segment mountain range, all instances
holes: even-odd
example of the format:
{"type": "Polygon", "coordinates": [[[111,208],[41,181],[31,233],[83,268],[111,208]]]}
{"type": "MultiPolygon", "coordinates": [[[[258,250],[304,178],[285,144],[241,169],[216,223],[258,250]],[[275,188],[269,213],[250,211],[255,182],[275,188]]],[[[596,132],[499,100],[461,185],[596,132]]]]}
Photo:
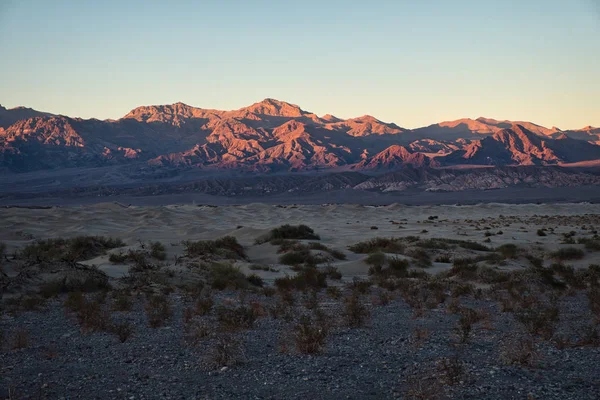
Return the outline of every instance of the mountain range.
{"type": "Polygon", "coordinates": [[[215,172],[222,171],[281,172],[312,171],[392,171],[408,167],[455,168],[459,166],[536,166],[592,165],[600,160],[600,129],[589,126],[578,130],[562,130],[556,127],[548,128],[526,121],[500,121],[488,118],[466,119],[438,123],[418,129],[407,129],[392,123],[383,122],[369,115],[348,119],[341,119],[329,114],[320,116],[302,109],[296,105],[272,99],[265,100],[233,111],[196,108],[182,103],[137,107],[118,120],[83,119],[51,114],[22,107],[7,109],[0,105],[0,171],[6,173],[38,171],[74,167],[92,167],[133,163],[151,168],[192,169],[215,172]]]}

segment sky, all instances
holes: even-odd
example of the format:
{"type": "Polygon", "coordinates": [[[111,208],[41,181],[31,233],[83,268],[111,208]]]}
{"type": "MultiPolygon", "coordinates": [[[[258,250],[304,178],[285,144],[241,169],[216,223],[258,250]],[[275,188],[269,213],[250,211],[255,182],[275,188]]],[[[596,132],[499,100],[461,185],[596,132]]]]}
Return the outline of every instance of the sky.
{"type": "Polygon", "coordinates": [[[600,126],[600,0],[420,0],[321,1],[209,0],[198,1],[56,0],[0,0],[0,104],[6,107],[25,106],[49,112],[83,118],[118,119],[137,106],[181,102],[202,108],[237,109],[270,97],[288,102],[320,115],[330,113],[345,119],[368,114],[410,129],[446,120],[481,117],[532,121],[545,126],[572,129],[588,125],[600,126]]]}

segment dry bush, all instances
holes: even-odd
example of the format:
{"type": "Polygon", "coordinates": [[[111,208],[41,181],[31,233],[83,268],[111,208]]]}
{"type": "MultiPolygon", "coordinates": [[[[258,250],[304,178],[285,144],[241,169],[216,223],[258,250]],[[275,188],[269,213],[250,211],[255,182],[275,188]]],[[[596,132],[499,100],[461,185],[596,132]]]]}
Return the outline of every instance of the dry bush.
{"type": "Polygon", "coordinates": [[[64,302],[64,307],[68,310],[72,312],[79,312],[82,308],[85,302],[87,301],[84,296],[82,292],[72,292],[67,295],[67,297],[64,302]]]}
{"type": "Polygon", "coordinates": [[[293,337],[296,349],[302,354],[319,354],[324,350],[328,333],[328,327],[324,324],[314,320],[306,315],[302,315],[299,319],[298,323],[293,326],[293,337]]]}
{"type": "Polygon", "coordinates": [[[341,298],[342,296],[342,292],[340,288],[335,286],[330,286],[326,288],[326,294],[332,299],[336,300],[341,298]]]}
{"type": "Polygon", "coordinates": [[[456,385],[464,380],[465,373],[463,363],[456,357],[451,357],[449,358],[442,358],[436,362],[436,367],[439,374],[439,380],[443,383],[447,385],[456,385]]]}
{"type": "Polygon", "coordinates": [[[412,336],[414,341],[414,345],[417,347],[421,347],[430,336],[430,334],[429,330],[425,327],[415,327],[412,336]]]}
{"type": "Polygon", "coordinates": [[[557,305],[552,302],[548,304],[541,301],[536,301],[532,304],[521,308],[515,311],[515,319],[523,325],[530,334],[535,335],[539,335],[546,339],[550,339],[553,335],[555,327],[559,319],[559,309],[557,305]]]}
{"type": "Polygon", "coordinates": [[[150,245],[150,256],[156,259],[161,261],[166,259],[166,250],[165,246],[161,243],[157,241],[155,242],[151,242],[150,245]]]}
{"type": "Polygon", "coordinates": [[[145,310],[147,317],[149,326],[153,328],[157,328],[165,325],[167,321],[171,318],[172,314],[172,310],[169,298],[164,295],[152,295],[146,298],[145,310]]]}
{"type": "Polygon", "coordinates": [[[319,304],[318,295],[317,291],[313,290],[310,291],[305,293],[303,297],[303,302],[305,307],[310,310],[314,310],[314,309],[318,308],[319,304]]]}
{"type": "Polygon", "coordinates": [[[590,309],[595,316],[596,320],[600,322],[600,287],[596,286],[593,286],[588,289],[587,293],[588,303],[590,309]]]}
{"type": "Polygon", "coordinates": [[[462,307],[460,311],[460,317],[457,326],[457,330],[461,343],[465,343],[469,340],[474,323],[475,324],[481,321],[482,317],[480,313],[473,309],[465,307],[462,307]]]}
{"type": "Polygon", "coordinates": [[[513,259],[517,258],[519,250],[519,248],[514,244],[504,244],[495,249],[495,251],[499,253],[505,258],[509,258],[513,259]]]}
{"type": "Polygon", "coordinates": [[[230,264],[222,263],[215,263],[209,267],[209,278],[213,289],[221,290],[230,289],[243,289],[248,287],[248,281],[246,276],[241,272],[239,268],[230,264]]]}
{"type": "Polygon", "coordinates": [[[119,239],[102,237],[103,236],[79,236],[74,238],[66,239],[60,238],[43,240],[32,243],[24,247],[19,253],[19,257],[32,261],[58,261],[62,260],[67,261],[80,261],[87,260],[102,254],[109,249],[125,246],[125,243],[119,239]]]}
{"type": "Polygon", "coordinates": [[[318,269],[314,266],[305,266],[298,271],[294,277],[287,276],[275,279],[274,285],[281,291],[288,291],[294,289],[304,291],[310,289],[319,289],[327,287],[327,273],[318,269]]]}
{"type": "Polygon", "coordinates": [[[447,301],[446,307],[446,311],[451,314],[457,314],[461,311],[462,307],[458,298],[454,297],[452,297],[448,303],[447,301]]]}
{"type": "Polygon", "coordinates": [[[370,315],[369,311],[366,307],[361,301],[358,293],[354,293],[346,298],[344,304],[344,308],[343,315],[347,326],[352,327],[362,327],[370,315]]]}
{"type": "Polygon", "coordinates": [[[560,261],[569,260],[577,260],[583,258],[585,254],[583,250],[577,248],[571,247],[563,248],[551,253],[550,256],[555,259],[560,261]]]}
{"type": "Polygon", "coordinates": [[[256,243],[259,244],[276,241],[294,239],[298,240],[302,239],[309,240],[320,240],[319,235],[315,234],[313,229],[305,225],[300,225],[294,226],[288,224],[277,227],[271,230],[268,234],[256,239],[256,243]]]}
{"type": "Polygon", "coordinates": [[[282,318],[284,321],[289,322],[293,321],[296,312],[293,306],[287,304],[283,301],[280,300],[275,302],[275,304],[268,308],[268,312],[273,319],[277,319],[282,318]]]}
{"type": "Polygon", "coordinates": [[[588,324],[583,327],[579,332],[580,338],[577,343],[580,346],[587,346],[596,347],[600,346],[600,335],[597,328],[595,324],[588,324]]]}
{"type": "Polygon", "coordinates": [[[246,254],[243,246],[239,244],[236,238],[231,236],[228,236],[214,240],[203,240],[194,242],[192,241],[184,241],[183,243],[185,247],[185,253],[187,257],[205,257],[216,256],[233,259],[246,259],[246,254]]]}
{"type": "Polygon", "coordinates": [[[383,289],[377,293],[377,295],[372,296],[372,305],[383,306],[387,305],[391,302],[392,298],[391,294],[387,291],[387,290],[383,289]]]}
{"type": "Polygon", "coordinates": [[[366,254],[377,252],[392,253],[400,254],[405,250],[405,245],[401,243],[401,239],[397,238],[383,238],[379,237],[370,240],[357,243],[353,245],[349,246],[349,250],[355,253],[366,254]]]}
{"type": "Polygon", "coordinates": [[[538,354],[535,348],[535,343],[532,337],[526,336],[517,336],[506,339],[503,343],[500,357],[502,362],[507,365],[516,365],[532,367],[539,358],[538,354]]]}
{"type": "Polygon", "coordinates": [[[213,333],[212,328],[206,321],[199,321],[186,325],[184,338],[189,345],[196,346],[200,344],[203,339],[207,338],[213,333]]]}
{"type": "Polygon", "coordinates": [[[417,375],[411,375],[407,381],[407,389],[404,398],[410,400],[440,400],[445,397],[443,388],[438,380],[432,376],[425,376],[422,374],[417,375]]]}
{"type": "Polygon", "coordinates": [[[254,323],[258,316],[252,307],[242,306],[244,305],[233,308],[229,308],[222,306],[216,309],[216,314],[220,328],[227,331],[234,331],[244,329],[249,329],[253,327],[254,323]]]}
{"type": "Polygon", "coordinates": [[[110,327],[110,317],[107,311],[103,309],[102,304],[97,302],[84,299],[77,313],[77,319],[82,331],[85,332],[90,332],[107,331],[110,327]]]}
{"type": "Polygon", "coordinates": [[[214,306],[214,301],[210,292],[207,292],[199,297],[195,302],[193,310],[195,314],[200,316],[209,314],[212,310],[214,306]]]}
{"type": "Polygon", "coordinates": [[[16,330],[14,334],[11,346],[11,349],[15,350],[20,349],[27,348],[29,344],[29,335],[28,331],[24,328],[21,327],[16,330]]]}
{"type": "Polygon", "coordinates": [[[115,323],[112,325],[110,330],[116,335],[121,343],[123,343],[127,341],[133,333],[133,326],[129,322],[123,321],[121,322],[115,323]]]}
{"type": "Polygon", "coordinates": [[[372,282],[368,280],[362,280],[358,278],[355,277],[351,283],[347,284],[347,287],[354,292],[362,294],[366,294],[370,293],[372,282]]]}
{"type": "Polygon", "coordinates": [[[212,347],[209,350],[209,362],[212,367],[217,368],[236,365],[245,361],[246,359],[245,352],[240,341],[231,335],[221,333],[215,337],[212,347]]]}
{"type": "Polygon", "coordinates": [[[133,303],[129,295],[124,291],[118,291],[113,293],[113,297],[112,310],[115,311],[127,312],[131,311],[132,307],[133,307],[133,303]]]}

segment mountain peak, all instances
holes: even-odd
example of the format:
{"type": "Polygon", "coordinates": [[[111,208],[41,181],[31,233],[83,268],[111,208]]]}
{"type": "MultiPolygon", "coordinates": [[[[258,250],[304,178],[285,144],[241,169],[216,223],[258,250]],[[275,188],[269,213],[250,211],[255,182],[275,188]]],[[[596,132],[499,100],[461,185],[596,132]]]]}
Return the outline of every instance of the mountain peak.
{"type": "Polygon", "coordinates": [[[294,104],[289,103],[270,98],[267,98],[259,102],[243,108],[238,111],[247,111],[255,114],[262,115],[285,117],[299,117],[308,114],[298,106],[294,104]]]}

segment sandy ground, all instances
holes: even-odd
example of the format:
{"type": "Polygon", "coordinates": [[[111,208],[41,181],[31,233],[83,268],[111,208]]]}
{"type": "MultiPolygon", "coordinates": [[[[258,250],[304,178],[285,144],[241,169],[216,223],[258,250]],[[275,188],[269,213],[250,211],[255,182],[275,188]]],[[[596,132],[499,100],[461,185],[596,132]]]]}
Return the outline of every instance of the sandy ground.
{"type": "MultiPolygon", "coordinates": [[[[37,239],[83,235],[103,235],[121,238],[133,249],[150,240],[165,243],[168,255],[167,263],[172,265],[183,250],[182,240],[213,239],[227,235],[235,236],[247,250],[250,261],[237,263],[244,271],[249,272],[247,267],[253,263],[267,265],[280,272],[257,272],[267,280],[290,272],[288,268],[278,263],[277,248],[269,244],[255,245],[255,239],[282,224],[307,224],[321,236],[323,244],[346,253],[347,259],[333,263],[347,279],[367,274],[368,267],[363,261],[366,256],[349,252],[347,247],[354,243],[376,237],[397,237],[416,235],[422,238],[453,238],[484,243],[486,230],[492,234],[486,244],[493,247],[508,243],[539,251],[553,251],[562,246],[584,247],[580,245],[561,244],[565,232],[576,231],[575,238],[590,237],[593,230],[600,228],[600,205],[584,203],[574,204],[532,204],[512,205],[491,203],[472,206],[407,206],[394,204],[389,206],[329,205],[276,206],[256,203],[240,206],[206,206],[178,205],[155,207],[124,206],[118,203],[107,203],[88,206],[48,208],[44,209],[10,208],[0,209],[0,241],[7,244],[9,252],[37,239]],[[554,232],[542,237],[535,234],[539,228],[553,228],[554,232]]],[[[108,262],[108,254],[86,262],[96,265],[110,276],[116,278],[127,274],[127,265],[115,265],[108,262]]],[[[600,252],[587,252],[584,259],[568,262],[576,267],[586,267],[591,263],[600,263],[600,252]]],[[[436,272],[449,268],[449,264],[434,263],[429,272],[436,272]]],[[[520,267],[519,263],[507,265],[514,268],[520,267]]]]}

